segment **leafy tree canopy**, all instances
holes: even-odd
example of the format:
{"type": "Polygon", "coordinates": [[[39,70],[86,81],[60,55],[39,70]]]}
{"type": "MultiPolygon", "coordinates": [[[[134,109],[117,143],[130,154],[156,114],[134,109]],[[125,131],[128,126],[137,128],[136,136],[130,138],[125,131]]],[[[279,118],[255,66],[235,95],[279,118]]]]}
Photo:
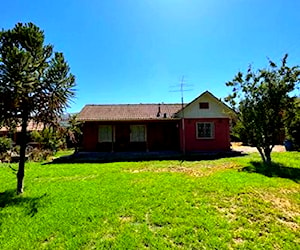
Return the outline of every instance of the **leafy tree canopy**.
{"type": "Polygon", "coordinates": [[[300,98],[297,98],[294,103],[295,104],[290,106],[292,107],[288,109],[285,114],[285,124],[286,138],[292,142],[292,149],[300,151],[300,98]]]}
{"type": "Polygon", "coordinates": [[[239,128],[246,137],[247,142],[251,145],[257,148],[264,162],[271,163],[271,152],[277,141],[280,131],[284,126],[284,113],[291,108],[294,102],[294,98],[291,94],[296,88],[300,80],[300,70],[298,66],[288,67],[287,62],[288,55],[286,54],[283,58],[279,66],[269,59],[269,67],[254,71],[250,65],[246,73],[239,72],[232,81],[227,82],[226,86],[232,87],[232,93],[225,99],[238,114],[238,118],[239,128]]]}
{"type": "Polygon", "coordinates": [[[13,29],[9,30],[2,30],[0,33],[0,122],[3,126],[12,127],[17,125],[21,125],[23,138],[20,147],[20,159],[18,175],[18,193],[23,192],[23,183],[26,140],[26,130],[28,121],[32,120],[46,124],[55,124],[61,114],[68,105],[71,98],[74,97],[75,77],[70,73],[70,69],[62,53],[53,51],[53,45],[44,45],[44,32],[38,27],[32,23],[17,23],[13,29]]]}
{"type": "Polygon", "coordinates": [[[0,107],[1,113],[0,120],[4,121],[4,125],[12,125],[9,123],[20,123],[20,118],[27,117],[34,120],[47,123],[55,121],[60,116],[67,105],[70,98],[74,96],[75,77],[69,73],[70,68],[64,58],[63,54],[58,52],[53,53],[53,45],[44,45],[44,33],[36,26],[32,23],[24,24],[18,23],[13,29],[0,32],[0,107]]]}

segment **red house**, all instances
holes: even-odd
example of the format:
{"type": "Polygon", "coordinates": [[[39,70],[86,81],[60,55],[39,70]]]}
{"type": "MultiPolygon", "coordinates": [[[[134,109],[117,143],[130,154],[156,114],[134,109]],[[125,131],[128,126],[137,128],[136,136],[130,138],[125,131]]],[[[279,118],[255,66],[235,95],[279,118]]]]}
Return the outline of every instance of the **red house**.
{"type": "Polygon", "coordinates": [[[78,119],[84,123],[83,128],[83,141],[82,146],[84,151],[116,152],[127,151],[180,151],[184,152],[205,151],[225,151],[230,150],[230,114],[232,110],[208,91],[206,91],[191,102],[182,106],[181,104],[145,104],[99,105],[86,105],[78,115],[78,119]]]}

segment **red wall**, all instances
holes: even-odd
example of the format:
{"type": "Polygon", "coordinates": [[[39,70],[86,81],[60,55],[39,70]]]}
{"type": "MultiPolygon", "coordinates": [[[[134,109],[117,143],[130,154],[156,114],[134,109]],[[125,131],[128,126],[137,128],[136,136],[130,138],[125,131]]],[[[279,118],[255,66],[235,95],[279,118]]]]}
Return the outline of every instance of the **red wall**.
{"type": "MultiPolygon", "coordinates": [[[[221,151],[230,149],[230,139],[229,118],[202,118],[200,119],[184,119],[185,129],[185,144],[186,152],[193,151],[221,151]],[[214,139],[197,139],[196,132],[196,122],[214,122],[214,139]]],[[[181,147],[183,151],[183,146],[182,125],[181,127],[181,147]]]]}
{"type": "Polygon", "coordinates": [[[83,139],[82,144],[84,151],[96,151],[98,140],[98,123],[94,122],[85,122],[83,128],[83,139]]]}
{"type": "MultiPolygon", "coordinates": [[[[98,129],[100,124],[106,124],[115,126],[115,132],[120,131],[119,127],[128,127],[128,130],[123,131],[122,134],[128,137],[128,144],[122,149],[118,148],[118,135],[115,136],[116,141],[114,142],[113,151],[127,151],[136,150],[132,146],[133,143],[129,143],[130,132],[129,128],[130,124],[145,124],[147,127],[147,142],[144,146],[138,145],[140,150],[149,151],[172,150],[180,150],[180,145],[178,120],[163,120],[161,121],[149,121],[125,122],[85,122],[83,128],[83,136],[82,147],[84,151],[103,151],[103,148],[99,145],[98,140],[98,129]]],[[[106,147],[104,151],[111,151],[111,143],[107,143],[106,147]]]]}
{"type": "MultiPolygon", "coordinates": [[[[185,125],[185,144],[186,152],[197,151],[223,151],[230,150],[230,141],[229,118],[202,118],[200,119],[184,119],[185,125]],[[196,122],[214,122],[214,139],[196,139],[196,122]]],[[[183,141],[182,126],[176,127],[177,121],[176,122],[155,123],[155,122],[147,124],[148,138],[148,148],[150,151],[167,150],[174,150],[178,149],[176,141],[179,141],[179,135],[180,139],[181,150],[183,151],[183,141]],[[156,139],[158,140],[161,147],[157,147],[156,139]],[[167,139],[172,137],[174,140],[167,139]],[[170,128],[166,130],[161,128],[170,128]],[[178,132],[179,129],[180,135],[178,132]]],[[[85,122],[83,129],[83,151],[98,151],[98,132],[99,122],[85,122]]],[[[181,121],[178,121],[181,125],[181,121]]]]}

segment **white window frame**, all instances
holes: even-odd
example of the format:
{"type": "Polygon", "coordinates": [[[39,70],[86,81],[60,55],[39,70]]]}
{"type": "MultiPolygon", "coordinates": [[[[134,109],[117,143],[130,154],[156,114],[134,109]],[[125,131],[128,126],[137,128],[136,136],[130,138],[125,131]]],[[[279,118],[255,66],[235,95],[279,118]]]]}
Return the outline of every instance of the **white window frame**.
{"type": "Polygon", "coordinates": [[[113,142],[113,126],[111,125],[99,125],[98,130],[98,142],[102,143],[103,142],[113,142]],[[107,130],[104,132],[102,131],[107,130]]]}
{"type": "Polygon", "coordinates": [[[199,139],[214,139],[215,137],[215,127],[213,122],[197,122],[196,125],[196,138],[199,139]],[[210,135],[209,137],[205,136],[201,137],[198,132],[199,132],[199,125],[200,125],[203,124],[204,126],[209,125],[210,127],[210,135]]]}
{"type": "Polygon", "coordinates": [[[146,125],[130,125],[130,142],[146,142],[146,125]]]}

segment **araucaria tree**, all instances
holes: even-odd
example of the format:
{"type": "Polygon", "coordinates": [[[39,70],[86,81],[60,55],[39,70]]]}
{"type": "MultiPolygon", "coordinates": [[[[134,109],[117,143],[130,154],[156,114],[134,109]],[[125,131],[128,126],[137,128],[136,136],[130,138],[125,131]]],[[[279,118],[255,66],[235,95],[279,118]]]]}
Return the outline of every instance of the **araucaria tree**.
{"type": "Polygon", "coordinates": [[[13,29],[0,31],[0,120],[3,126],[10,127],[20,125],[21,129],[20,161],[17,176],[17,194],[23,193],[23,186],[25,159],[25,153],[27,141],[27,126],[29,121],[32,120],[38,123],[41,122],[45,124],[55,124],[58,118],[63,112],[68,105],[69,101],[75,94],[74,90],[75,84],[75,77],[70,73],[70,69],[62,53],[54,52],[52,45],[44,45],[44,32],[32,23],[23,24],[18,22],[13,29]]]}
{"type": "Polygon", "coordinates": [[[288,55],[286,53],[278,67],[273,61],[269,60],[269,67],[255,71],[250,66],[245,74],[239,72],[232,81],[226,83],[226,85],[233,88],[232,93],[225,99],[236,111],[238,115],[238,122],[243,134],[247,137],[246,140],[249,144],[256,147],[265,163],[271,164],[271,153],[278,139],[280,132],[284,127],[284,116],[286,112],[294,102],[294,98],[292,93],[296,88],[300,80],[300,71],[299,66],[287,67],[287,59],[288,55]]]}

